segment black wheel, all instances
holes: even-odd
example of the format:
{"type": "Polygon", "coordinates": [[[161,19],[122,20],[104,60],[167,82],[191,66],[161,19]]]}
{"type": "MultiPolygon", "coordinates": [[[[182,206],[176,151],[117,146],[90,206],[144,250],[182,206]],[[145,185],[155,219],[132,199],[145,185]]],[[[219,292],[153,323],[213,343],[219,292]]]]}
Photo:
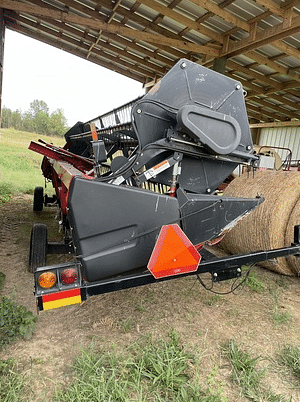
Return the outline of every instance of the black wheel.
{"type": "Polygon", "coordinates": [[[31,232],[30,246],[29,261],[29,272],[35,273],[36,268],[46,265],[47,247],[47,226],[43,224],[38,224],[33,225],[31,232]]]}
{"type": "Polygon", "coordinates": [[[34,193],[33,206],[33,211],[35,212],[39,212],[43,210],[44,201],[43,188],[44,187],[35,187],[34,193]]]}

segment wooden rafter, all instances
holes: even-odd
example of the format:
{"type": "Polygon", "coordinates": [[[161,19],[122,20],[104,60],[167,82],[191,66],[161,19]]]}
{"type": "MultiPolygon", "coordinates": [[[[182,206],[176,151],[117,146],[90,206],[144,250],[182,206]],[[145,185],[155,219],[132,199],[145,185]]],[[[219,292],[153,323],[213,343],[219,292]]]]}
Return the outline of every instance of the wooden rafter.
{"type": "Polygon", "coordinates": [[[272,0],[255,0],[261,12],[247,21],[242,14],[230,7],[237,0],[224,0],[218,4],[211,0],[175,0],[164,3],[158,0],[136,0],[126,1],[96,0],[92,2],[86,0],[0,0],[0,8],[6,9],[4,15],[8,25],[16,31],[62,49],[139,81],[148,86],[155,82],[167,72],[178,59],[185,57],[208,67],[213,67],[213,60],[220,57],[227,59],[226,75],[240,81],[248,92],[246,103],[249,116],[262,121],[300,118],[300,54],[299,38],[295,34],[300,32],[300,0],[288,0],[280,4],[272,0]],[[273,16],[280,22],[276,25],[263,29],[273,16]],[[183,9],[188,2],[193,3],[193,13],[183,9]],[[226,31],[219,25],[221,17],[225,21],[226,31]],[[199,7],[198,17],[195,5],[199,7]]]}
{"type": "Polygon", "coordinates": [[[0,0],[0,7],[13,10],[19,12],[27,13],[42,17],[46,17],[60,20],[64,23],[69,23],[78,24],[92,29],[101,30],[111,33],[123,35],[139,40],[152,43],[155,45],[163,45],[177,47],[184,50],[191,51],[202,54],[207,54],[213,57],[219,57],[220,52],[217,46],[206,46],[200,45],[187,41],[172,39],[158,35],[125,27],[115,24],[108,24],[101,21],[62,12],[42,7],[29,5],[18,1],[6,0],[0,0]]]}
{"type": "Polygon", "coordinates": [[[257,27],[254,27],[254,30],[251,35],[245,39],[232,43],[228,43],[227,49],[223,48],[221,55],[222,56],[232,57],[243,52],[247,52],[249,51],[278,40],[283,39],[300,31],[300,15],[292,19],[290,24],[286,25],[284,22],[273,27],[266,29],[262,31],[258,31],[257,27]]]}

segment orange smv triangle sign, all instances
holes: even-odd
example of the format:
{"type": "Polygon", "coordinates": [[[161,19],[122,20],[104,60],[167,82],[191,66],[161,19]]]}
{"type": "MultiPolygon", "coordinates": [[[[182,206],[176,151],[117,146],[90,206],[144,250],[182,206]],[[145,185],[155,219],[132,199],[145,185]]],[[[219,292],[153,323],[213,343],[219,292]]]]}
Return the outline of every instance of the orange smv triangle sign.
{"type": "Polygon", "coordinates": [[[201,256],[185,234],[177,224],[168,225],[162,226],[160,233],[147,266],[149,270],[156,279],[179,274],[196,271],[201,259],[201,256]]]}

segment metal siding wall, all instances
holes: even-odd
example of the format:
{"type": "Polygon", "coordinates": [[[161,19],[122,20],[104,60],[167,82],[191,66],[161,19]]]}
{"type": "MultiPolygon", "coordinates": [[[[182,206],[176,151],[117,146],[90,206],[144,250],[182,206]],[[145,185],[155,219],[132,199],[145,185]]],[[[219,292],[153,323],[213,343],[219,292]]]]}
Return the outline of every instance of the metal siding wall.
{"type": "MultiPolygon", "coordinates": [[[[263,145],[276,146],[290,148],[292,151],[292,160],[300,160],[300,127],[276,127],[274,128],[265,128],[261,129],[259,140],[259,145],[263,145]]],[[[286,157],[286,153],[280,150],[276,152],[278,152],[281,157],[286,157]]]]}

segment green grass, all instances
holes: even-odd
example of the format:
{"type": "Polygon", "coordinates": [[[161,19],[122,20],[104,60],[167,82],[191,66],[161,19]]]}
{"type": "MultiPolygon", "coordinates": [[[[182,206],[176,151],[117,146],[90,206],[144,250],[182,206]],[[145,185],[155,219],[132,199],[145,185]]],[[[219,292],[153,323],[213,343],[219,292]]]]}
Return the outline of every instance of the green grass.
{"type": "Polygon", "coordinates": [[[224,348],[225,353],[230,362],[232,370],[232,381],[239,386],[243,395],[249,400],[255,402],[289,402],[282,395],[277,395],[267,386],[263,382],[265,375],[265,370],[258,368],[258,363],[261,359],[261,357],[252,357],[248,351],[241,350],[232,339],[224,348]]]}
{"type": "Polygon", "coordinates": [[[292,321],[292,316],[290,312],[288,311],[281,311],[276,305],[275,307],[272,314],[272,318],[275,325],[286,325],[291,323],[292,321]]]}
{"type": "Polygon", "coordinates": [[[74,379],[62,390],[57,390],[54,399],[60,402],[83,401],[113,401],[126,402],[133,401],[144,402],[148,401],[163,402],[173,401],[178,402],[226,402],[227,398],[223,397],[220,390],[212,380],[206,389],[202,389],[195,374],[197,367],[194,357],[182,347],[177,334],[173,330],[167,340],[161,340],[154,342],[149,337],[143,342],[138,342],[131,345],[120,355],[113,351],[102,350],[97,353],[92,350],[82,352],[73,365],[74,379]]]}
{"type": "Polygon", "coordinates": [[[300,350],[297,346],[291,345],[285,345],[281,351],[279,355],[280,363],[287,367],[291,372],[297,379],[300,383],[300,350]]]}
{"type": "Polygon", "coordinates": [[[207,297],[204,303],[209,306],[214,306],[219,303],[223,300],[221,296],[217,294],[216,295],[212,295],[208,296],[207,297]]]}
{"type": "Polygon", "coordinates": [[[0,350],[6,345],[7,345],[12,341],[18,338],[26,338],[30,337],[35,327],[35,323],[37,318],[29,311],[23,306],[20,306],[10,299],[4,296],[0,299],[0,350]]]}
{"type": "MultiPolygon", "coordinates": [[[[261,293],[265,290],[265,286],[264,285],[257,277],[256,273],[252,271],[251,271],[246,279],[246,286],[253,291],[257,293],[261,293]]],[[[247,268],[248,270],[248,267],[247,268]]]]}
{"type": "Polygon", "coordinates": [[[28,379],[21,375],[18,371],[18,367],[13,359],[6,360],[0,360],[0,402],[15,402],[28,401],[30,397],[28,389],[28,379]]]}
{"type": "Polygon", "coordinates": [[[134,323],[134,319],[132,317],[128,317],[128,318],[124,320],[121,324],[123,329],[126,333],[131,331],[133,327],[134,323]]]}
{"type": "Polygon", "coordinates": [[[5,273],[4,275],[1,271],[0,274],[0,292],[3,287],[5,279],[5,273]]]}
{"type": "MultiPolygon", "coordinates": [[[[0,134],[0,205],[9,201],[11,197],[19,193],[32,194],[36,186],[43,186],[44,182],[40,166],[43,156],[27,149],[31,141],[31,140],[36,141],[42,136],[36,134],[24,132],[20,132],[13,129],[1,129],[0,134]]],[[[55,145],[64,145],[64,139],[57,137],[49,137],[43,136],[43,141],[55,143],[55,145]]]]}
{"type": "Polygon", "coordinates": [[[281,307],[279,302],[280,296],[282,292],[282,288],[276,287],[270,287],[269,291],[272,297],[274,304],[273,310],[272,313],[272,318],[273,322],[276,326],[279,325],[286,325],[291,323],[293,318],[290,312],[291,311],[286,310],[281,307]]]}

